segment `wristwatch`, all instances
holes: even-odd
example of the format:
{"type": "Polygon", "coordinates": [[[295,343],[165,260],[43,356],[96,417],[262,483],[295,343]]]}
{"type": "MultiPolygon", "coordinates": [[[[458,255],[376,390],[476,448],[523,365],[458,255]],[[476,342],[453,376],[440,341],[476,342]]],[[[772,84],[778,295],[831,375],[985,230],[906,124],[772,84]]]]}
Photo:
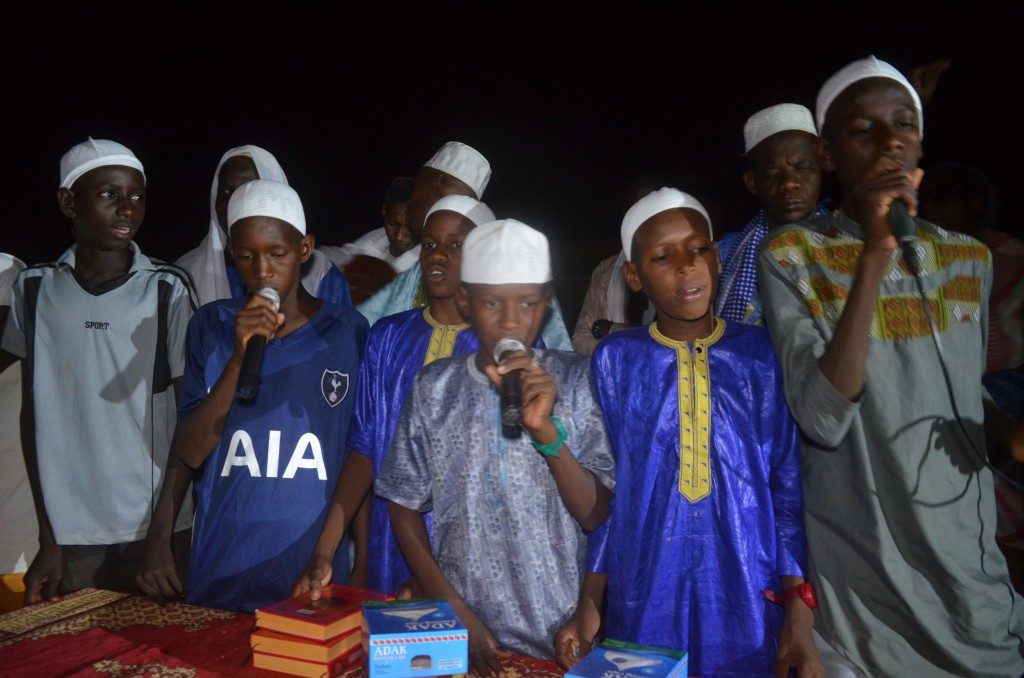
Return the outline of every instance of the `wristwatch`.
{"type": "Polygon", "coordinates": [[[600,339],[607,335],[613,323],[609,319],[601,319],[595,320],[591,327],[590,332],[595,339],[600,339]]]}
{"type": "Polygon", "coordinates": [[[802,599],[809,609],[815,609],[818,605],[815,590],[813,586],[810,582],[803,582],[803,583],[787,588],[779,592],[766,588],[763,592],[764,598],[783,607],[791,600],[795,598],[802,599]]]}

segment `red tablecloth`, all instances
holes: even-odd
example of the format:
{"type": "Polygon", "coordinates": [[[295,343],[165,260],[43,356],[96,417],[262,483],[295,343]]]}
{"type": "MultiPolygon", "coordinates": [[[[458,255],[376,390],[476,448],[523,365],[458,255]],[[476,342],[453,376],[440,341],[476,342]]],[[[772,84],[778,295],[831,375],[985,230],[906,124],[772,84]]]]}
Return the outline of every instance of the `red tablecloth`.
{"type": "MultiPolygon", "coordinates": [[[[176,603],[161,606],[141,597],[94,589],[84,589],[54,602],[39,604],[0,616],[0,675],[7,677],[83,676],[114,677],[141,676],[147,678],[200,678],[209,676],[279,676],[283,674],[252,669],[248,638],[253,625],[253,616],[176,603]]],[[[505,661],[507,678],[561,676],[562,672],[553,663],[519,658],[505,661]]],[[[345,678],[356,678],[364,674],[359,667],[345,674],[345,678]]]]}

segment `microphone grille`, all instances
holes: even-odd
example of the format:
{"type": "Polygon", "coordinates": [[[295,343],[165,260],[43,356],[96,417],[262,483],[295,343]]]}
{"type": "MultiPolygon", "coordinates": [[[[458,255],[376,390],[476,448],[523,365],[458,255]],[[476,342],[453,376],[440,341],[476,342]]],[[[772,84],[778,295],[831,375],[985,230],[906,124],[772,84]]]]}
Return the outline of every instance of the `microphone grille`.
{"type": "Polygon", "coordinates": [[[273,305],[275,312],[279,311],[281,302],[280,296],[276,290],[269,287],[259,289],[256,293],[256,295],[260,296],[270,301],[273,305]]]}
{"type": "Polygon", "coordinates": [[[495,345],[493,355],[495,362],[500,362],[502,355],[508,352],[523,351],[527,350],[524,344],[520,341],[514,338],[501,338],[495,345]]]}

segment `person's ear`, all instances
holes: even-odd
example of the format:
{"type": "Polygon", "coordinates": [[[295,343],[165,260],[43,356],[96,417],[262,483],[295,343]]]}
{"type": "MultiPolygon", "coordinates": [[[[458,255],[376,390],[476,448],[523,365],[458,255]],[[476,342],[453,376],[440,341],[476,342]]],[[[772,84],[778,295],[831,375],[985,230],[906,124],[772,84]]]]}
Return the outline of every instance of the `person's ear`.
{"type": "Polygon", "coordinates": [[[743,171],[742,180],[748,192],[754,196],[759,196],[753,171],[749,170],[743,171]]]}
{"type": "Polygon", "coordinates": [[[386,203],[382,203],[381,206],[380,210],[382,221],[386,221],[386,203]]]}
{"type": "Polygon", "coordinates": [[[716,264],[715,271],[716,269],[716,276],[720,276],[723,270],[719,247],[717,242],[712,242],[712,245],[714,252],[716,264]]]}
{"type": "Polygon", "coordinates": [[[311,256],[316,246],[316,239],[314,234],[307,234],[302,238],[300,243],[301,261],[303,263],[307,262],[311,256]]]}
{"type": "Polygon", "coordinates": [[[836,164],[833,158],[830,143],[823,138],[819,138],[817,145],[817,152],[819,165],[824,171],[832,172],[836,172],[836,164]]]}
{"type": "Polygon", "coordinates": [[[57,192],[57,198],[59,209],[64,216],[72,219],[76,216],[76,212],[74,204],[74,195],[70,189],[64,188],[59,188],[57,192]]]}
{"type": "Polygon", "coordinates": [[[631,261],[626,261],[623,265],[622,273],[627,286],[634,292],[638,293],[643,291],[643,287],[639,277],[636,265],[631,261]]]}
{"type": "Polygon", "coordinates": [[[460,284],[456,291],[456,303],[460,313],[466,319],[470,318],[470,311],[469,294],[464,285],[460,284]]]}

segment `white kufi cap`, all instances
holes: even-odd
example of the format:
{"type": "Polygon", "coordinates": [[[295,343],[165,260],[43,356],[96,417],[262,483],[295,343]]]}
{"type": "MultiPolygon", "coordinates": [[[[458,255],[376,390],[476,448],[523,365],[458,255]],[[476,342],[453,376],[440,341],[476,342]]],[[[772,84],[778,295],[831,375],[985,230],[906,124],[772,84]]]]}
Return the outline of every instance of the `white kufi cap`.
{"type": "Polygon", "coordinates": [[[61,179],[60,188],[70,188],[78,178],[90,170],[106,166],[124,166],[138,170],[142,175],[145,182],[145,173],[142,164],[132,151],[123,145],[110,140],[100,139],[91,138],[73,147],[62,156],[60,163],[60,169],[61,179]]]}
{"type": "Polygon", "coordinates": [[[477,226],[495,221],[496,217],[490,208],[486,204],[468,196],[458,195],[450,195],[442,198],[435,203],[428,212],[424,220],[424,226],[435,212],[448,211],[457,213],[468,219],[477,226]]]}
{"type": "Polygon", "coordinates": [[[825,82],[818,94],[816,105],[816,120],[819,132],[822,130],[827,112],[830,106],[841,93],[855,83],[868,78],[887,78],[895,81],[902,85],[912,97],[917,114],[920,133],[922,140],[924,125],[922,104],[917,91],[904,75],[891,65],[872,56],[853,62],[838,71],[825,82]]]}
{"type": "Polygon", "coordinates": [[[763,109],[752,115],[746,122],[743,130],[745,145],[744,153],[748,154],[753,148],[767,138],[775,134],[786,131],[801,131],[817,136],[812,114],[806,107],[797,104],[783,103],[763,109]]]}
{"type": "Polygon", "coordinates": [[[491,170],[490,165],[486,158],[472,147],[457,141],[449,141],[437,151],[431,159],[424,164],[425,167],[430,167],[451,175],[467,184],[474,192],[478,199],[482,199],[486,187],[491,177],[491,170]]]}
{"type": "Polygon", "coordinates": [[[229,200],[227,213],[229,226],[242,219],[255,216],[276,218],[287,223],[297,229],[302,235],[306,235],[306,223],[303,208],[297,192],[285,183],[262,179],[248,182],[236,189],[229,200]]]}
{"type": "Polygon", "coordinates": [[[710,218],[706,210],[697,199],[690,195],[673,188],[664,187],[649,194],[634,204],[626,213],[623,220],[620,232],[623,250],[627,261],[631,261],[631,254],[632,242],[636,232],[648,219],[662,212],[672,209],[682,208],[695,210],[704,217],[708,225],[709,233],[713,238],[713,233],[710,218]]]}
{"type": "Polygon", "coordinates": [[[542,284],[552,280],[548,240],[542,233],[516,220],[508,219],[489,222],[480,226],[469,233],[462,246],[461,282],[473,284],[542,284]]]}

